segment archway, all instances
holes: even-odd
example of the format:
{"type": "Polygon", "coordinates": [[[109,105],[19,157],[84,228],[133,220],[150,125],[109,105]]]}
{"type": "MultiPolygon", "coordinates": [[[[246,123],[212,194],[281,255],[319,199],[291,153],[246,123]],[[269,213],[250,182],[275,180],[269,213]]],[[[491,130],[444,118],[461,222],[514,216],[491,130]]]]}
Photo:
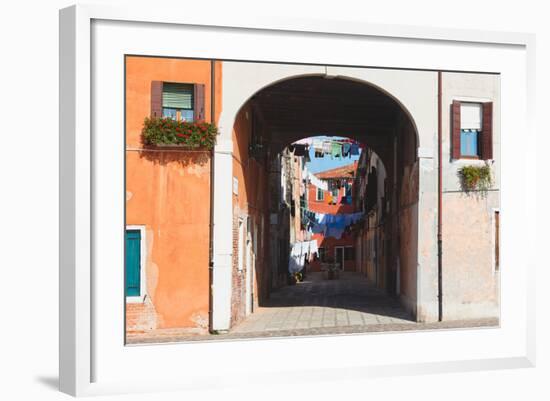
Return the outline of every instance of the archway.
{"type": "MultiPolygon", "coordinates": [[[[232,319],[236,322],[246,314],[246,305],[250,296],[252,305],[261,304],[273,289],[273,270],[282,262],[289,251],[284,244],[273,245],[272,228],[280,222],[274,217],[280,210],[279,194],[269,190],[278,184],[276,165],[280,165],[280,154],[289,145],[305,137],[320,135],[333,135],[351,138],[366,145],[366,149],[384,166],[384,177],[375,191],[362,188],[376,198],[377,210],[383,217],[383,233],[377,246],[379,257],[383,262],[383,271],[375,284],[391,295],[397,296],[402,304],[416,317],[417,297],[419,169],[417,154],[418,136],[412,116],[397,99],[373,84],[350,77],[329,77],[325,75],[307,75],[280,80],[259,90],[244,103],[237,113],[232,132],[234,156],[233,175],[239,189],[233,200],[233,245],[236,256],[244,241],[239,236],[237,227],[245,221],[248,228],[246,238],[256,237],[252,266],[244,266],[238,256],[233,261],[232,319]],[[242,288],[252,278],[253,288],[242,288]],[[240,271],[245,271],[244,278],[240,278],[240,271]]],[[[376,167],[369,164],[369,171],[357,172],[358,186],[366,186],[380,180],[371,178],[376,167]]],[[[368,218],[362,234],[369,238],[368,218]]]]}

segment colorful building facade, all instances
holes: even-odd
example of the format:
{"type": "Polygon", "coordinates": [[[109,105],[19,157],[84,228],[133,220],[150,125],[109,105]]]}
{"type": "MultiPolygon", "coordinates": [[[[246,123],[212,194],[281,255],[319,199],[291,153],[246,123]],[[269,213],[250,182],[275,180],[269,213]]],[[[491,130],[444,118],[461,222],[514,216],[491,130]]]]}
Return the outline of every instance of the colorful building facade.
{"type": "Polygon", "coordinates": [[[500,104],[499,75],[256,63],[128,56],[126,60],[126,329],[135,333],[153,330],[173,330],[185,333],[225,332],[255,311],[274,290],[285,284],[290,243],[304,238],[301,230],[299,185],[302,162],[284,154],[285,147],[302,138],[322,133],[353,138],[370,148],[349,175],[353,203],[341,202],[348,189],[339,191],[331,205],[311,186],[307,188],[308,208],[319,213],[366,212],[364,225],[343,243],[326,242],[326,255],[336,254],[336,246],[352,247],[344,261],[344,271],[362,271],[380,287],[397,296],[418,321],[436,321],[443,309],[443,320],[497,316],[500,266],[498,257],[500,104]],[[160,115],[178,119],[201,120],[214,123],[220,130],[213,151],[145,145],[142,137],[143,119],[160,115]],[[487,192],[464,190],[459,174],[463,166],[489,166],[493,179],[487,192]],[[441,158],[436,150],[441,142],[441,158]]]}
{"type": "MultiPolygon", "coordinates": [[[[316,173],[315,176],[328,184],[330,188],[326,191],[317,187],[311,183],[307,184],[308,198],[307,204],[309,210],[316,213],[328,214],[332,215],[341,214],[352,214],[355,210],[353,201],[354,181],[355,174],[357,167],[357,162],[348,165],[316,173]]],[[[308,266],[309,270],[314,271],[320,271],[322,263],[329,262],[338,263],[343,271],[356,271],[354,236],[349,232],[344,232],[340,238],[326,236],[322,233],[314,233],[311,238],[317,241],[319,249],[319,257],[308,266]]]]}

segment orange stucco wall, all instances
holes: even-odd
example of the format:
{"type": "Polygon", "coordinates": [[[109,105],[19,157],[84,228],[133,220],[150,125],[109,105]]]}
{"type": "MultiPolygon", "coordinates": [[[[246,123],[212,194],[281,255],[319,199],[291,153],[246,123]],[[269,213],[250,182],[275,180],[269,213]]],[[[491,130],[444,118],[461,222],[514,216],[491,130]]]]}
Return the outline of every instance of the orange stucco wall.
{"type": "MultiPolygon", "coordinates": [[[[147,258],[146,262],[147,294],[156,314],[156,328],[188,328],[207,331],[209,318],[209,274],[210,176],[211,162],[209,151],[191,152],[178,149],[144,149],[141,139],[141,131],[144,118],[150,115],[151,85],[152,80],[200,84],[205,84],[205,115],[208,122],[211,117],[211,61],[142,57],[126,57],[126,225],[144,225],[146,229],[147,258]]],[[[215,68],[216,78],[216,121],[221,111],[221,63],[216,62],[215,68]]]]}

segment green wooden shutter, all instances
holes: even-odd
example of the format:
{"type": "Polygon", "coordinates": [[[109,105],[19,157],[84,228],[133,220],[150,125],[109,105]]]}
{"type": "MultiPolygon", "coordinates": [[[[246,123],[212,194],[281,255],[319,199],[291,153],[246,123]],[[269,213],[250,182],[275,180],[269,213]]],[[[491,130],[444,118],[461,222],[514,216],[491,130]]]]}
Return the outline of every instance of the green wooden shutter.
{"type": "Polygon", "coordinates": [[[126,296],[140,296],[141,294],[141,234],[139,230],[127,230],[126,233],[126,296]]]}
{"type": "Polygon", "coordinates": [[[192,110],[194,105],[194,86],[191,84],[173,83],[169,83],[165,82],[163,86],[162,99],[162,106],[166,108],[171,108],[192,110]]]}

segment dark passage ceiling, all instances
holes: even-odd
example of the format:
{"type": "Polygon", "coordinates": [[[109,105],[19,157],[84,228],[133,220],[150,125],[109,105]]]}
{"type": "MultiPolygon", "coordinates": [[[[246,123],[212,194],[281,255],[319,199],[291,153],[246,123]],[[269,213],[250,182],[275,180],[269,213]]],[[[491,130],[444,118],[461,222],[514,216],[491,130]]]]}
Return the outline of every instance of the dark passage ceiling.
{"type": "Polygon", "coordinates": [[[366,84],[345,79],[311,76],[283,81],[264,89],[255,95],[251,100],[254,111],[265,124],[272,135],[268,140],[273,150],[277,152],[293,141],[309,136],[334,135],[350,137],[362,142],[371,147],[387,146],[400,113],[404,113],[396,101],[376,88],[366,84]]]}

